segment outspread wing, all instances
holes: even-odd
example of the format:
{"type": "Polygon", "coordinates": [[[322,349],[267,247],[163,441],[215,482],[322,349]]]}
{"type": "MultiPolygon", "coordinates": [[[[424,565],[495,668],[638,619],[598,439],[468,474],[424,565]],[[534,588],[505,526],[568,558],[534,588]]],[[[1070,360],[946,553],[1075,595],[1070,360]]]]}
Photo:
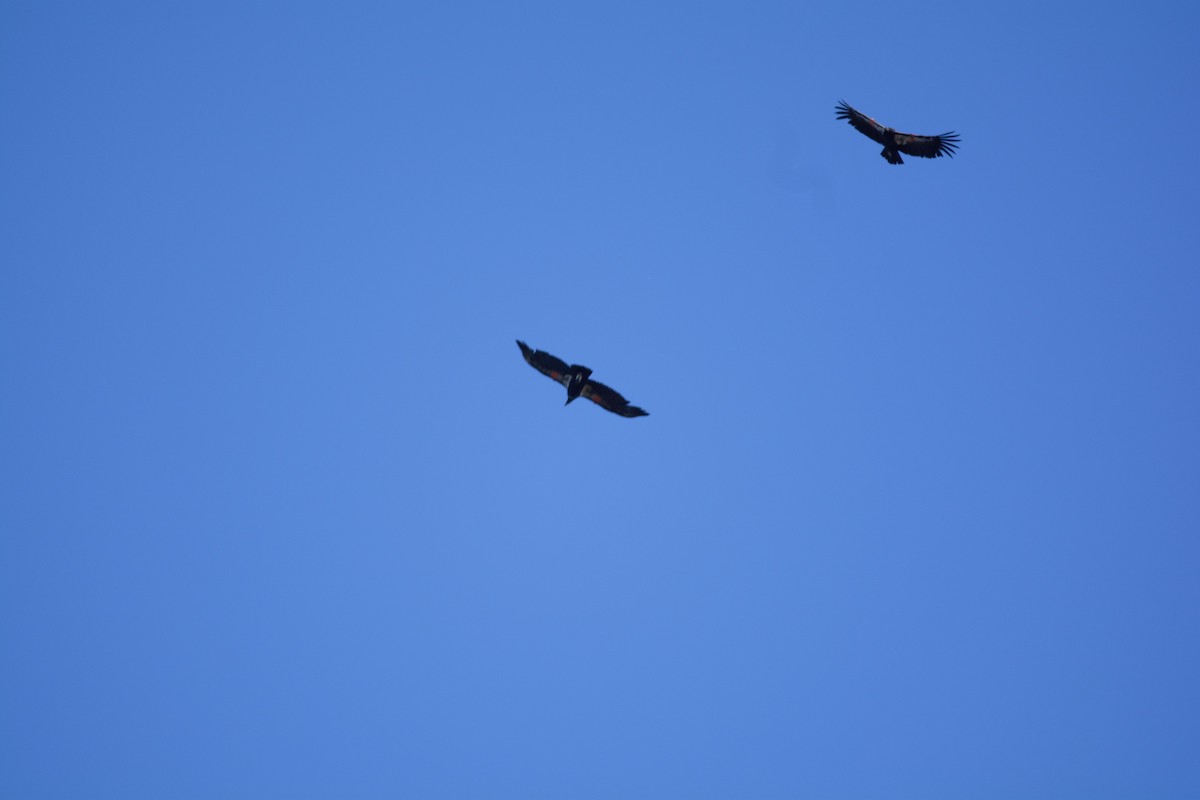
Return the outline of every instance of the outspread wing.
{"type": "Polygon", "coordinates": [[[896,147],[901,152],[907,155],[928,158],[934,158],[946,155],[953,157],[960,140],[959,136],[952,131],[935,136],[926,136],[896,132],[895,137],[896,147]]]}
{"type": "Polygon", "coordinates": [[[571,371],[567,364],[554,356],[543,351],[532,349],[522,341],[517,340],[524,359],[533,367],[556,382],[563,383],[563,377],[571,371]]]}
{"type": "Polygon", "coordinates": [[[634,417],[645,416],[649,413],[638,407],[629,405],[628,401],[614,389],[596,381],[589,380],[585,385],[581,395],[607,410],[625,417],[634,417]]]}
{"type": "Polygon", "coordinates": [[[841,101],[836,108],[836,118],[845,120],[861,133],[881,144],[885,143],[884,132],[884,127],[871,118],[852,108],[845,101],[841,101]]]}

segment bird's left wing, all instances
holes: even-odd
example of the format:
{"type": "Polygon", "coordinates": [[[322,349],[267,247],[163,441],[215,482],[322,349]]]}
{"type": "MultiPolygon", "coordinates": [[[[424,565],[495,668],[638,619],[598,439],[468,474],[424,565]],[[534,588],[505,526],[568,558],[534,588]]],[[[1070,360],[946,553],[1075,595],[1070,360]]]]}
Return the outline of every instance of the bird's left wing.
{"type": "Polygon", "coordinates": [[[585,385],[581,395],[607,410],[625,417],[634,417],[645,416],[649,413],[638,407],[629,405],[628,401],[614,389],[596,381],[589,380],[585,385]]]}
{"type": "Polygon", "coordinates": [[[926,136],[896,132],[895,139],[897,149],[907,155],[928,158],[934,158],[946,155],[953,157],[960,140],[959,136],[952,131],[935,136],[926,136]]]}

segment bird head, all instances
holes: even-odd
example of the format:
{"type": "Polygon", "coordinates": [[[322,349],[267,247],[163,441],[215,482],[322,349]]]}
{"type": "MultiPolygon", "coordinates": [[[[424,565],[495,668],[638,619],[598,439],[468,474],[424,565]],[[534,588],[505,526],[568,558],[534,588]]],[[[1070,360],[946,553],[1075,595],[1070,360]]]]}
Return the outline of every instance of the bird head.
{"type": "Polygon", "coordinates": [[[568,395],[566,403],[567,405],[580,395],[592,371],[586,367],[576,365],[572,365],[573,372],[567,386],[568,395]]]}

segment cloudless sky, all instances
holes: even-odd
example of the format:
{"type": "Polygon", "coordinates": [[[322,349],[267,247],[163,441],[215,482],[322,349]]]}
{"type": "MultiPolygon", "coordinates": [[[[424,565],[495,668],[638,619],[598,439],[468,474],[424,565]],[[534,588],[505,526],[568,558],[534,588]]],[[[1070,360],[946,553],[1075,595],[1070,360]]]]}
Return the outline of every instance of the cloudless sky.
{"type": "Polygon", "coordinates": [[[893,3],[9,3],[0,6],[0,796],[8,798],[1107,798],[1200,796],[1200,264],[1196,6],[1180,2],[897,5],[893,3]],[[592,370],[651,416],[625,420],[566,393],[522,362],[516,338],[592,370]],[[962,134],[959,157],[886,164],[877,145],[833,117],[839,99],[902,131],[962,134]]]}

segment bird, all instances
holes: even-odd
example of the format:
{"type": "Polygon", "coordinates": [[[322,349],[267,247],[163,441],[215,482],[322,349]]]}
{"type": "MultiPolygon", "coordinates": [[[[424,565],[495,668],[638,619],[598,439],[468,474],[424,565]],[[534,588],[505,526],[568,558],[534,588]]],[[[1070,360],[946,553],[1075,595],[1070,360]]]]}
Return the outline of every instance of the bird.
{"type": "Polygon", "coordinates": [[[926,136],[897,132],[892,128],[883,126],[873,119],[852,108],[843,99],[836,108],[836,118],[845,120],[861,133],[885,146],[880,155],[891,164],[904,164],[899,153],[926,158],[934,158],[946,155],[953,157],[960,140],[959,136],[953,131],[934,136],[926,136]]]}
{"type": "Polygon", "coordinates": [[[567,405],[580,396],[590,400],[606,410],[624,417],[632,417],[648,416],[648,412],[630,404],[621,394],[604,384],[590,379],[592,370],[584,366],[574,364],[569,365],[549,353],[531,348],[524,341],[516,340],[526,362],[539,371],[567,388],[567,405]]]}

